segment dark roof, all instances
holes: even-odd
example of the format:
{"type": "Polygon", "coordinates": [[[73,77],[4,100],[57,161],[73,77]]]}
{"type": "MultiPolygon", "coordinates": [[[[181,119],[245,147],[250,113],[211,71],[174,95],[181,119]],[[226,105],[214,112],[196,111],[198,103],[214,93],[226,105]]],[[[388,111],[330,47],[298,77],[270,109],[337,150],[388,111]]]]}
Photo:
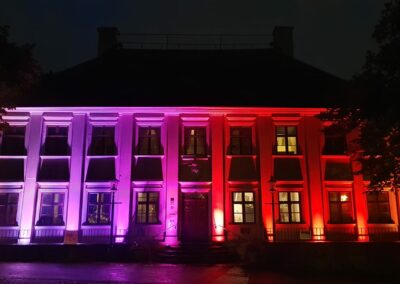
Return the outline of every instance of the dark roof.
{"type": "Polygon", "coordinates": [[[227,50],[135,50],[119,49],[111,51],[101,56],[60,72],[44,76],[40,92],[32,101],[22,104],[26,106],[192,106],[245,106],[298,107],[323,107],[343,100],[346,96],[344,90],[348,82],[295,59],[284,55],[272,49],[227,50]]]}

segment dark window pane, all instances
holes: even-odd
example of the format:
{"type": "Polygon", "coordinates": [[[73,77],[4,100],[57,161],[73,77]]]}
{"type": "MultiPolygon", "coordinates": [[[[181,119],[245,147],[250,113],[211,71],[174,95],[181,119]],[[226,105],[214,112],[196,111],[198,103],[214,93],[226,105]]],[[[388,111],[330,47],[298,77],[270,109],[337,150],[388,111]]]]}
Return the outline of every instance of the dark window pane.
{"type": "Polygon", "coordinates": [[[116,155],[117,152],[115,142],[114,131],[114,127],[103,127],[99,126],[99,127],[95,126],[92,130],[92,137],[91,144],[89,148],[89,155],[95,155],[93,156],[100,155],[116,155]]]}
{"type": "Polygon", "coordinates": [[[111,193],[105,192],[107,193],[89,193],[88,195],[87,224],[96,224],[100,225],[109,224],[111,211],[110,210],[111,197],[111,193]]]}
{"type": "Polygon", "coordinates": [[[391,215],[390,211],[389,198],[388,192],[373,192],[371,193],[367,193],[368,210],[369,220],[367,220],[371,223],[392,223],[391,215]]]}
{"type": "Polygon", "coordinates": [[[91,158],[89,162],[87,176],[87,181],[111,181],[115,180],[115,159],[113,158],[91,158]]]}
{"type": "Polygon", "coordinates": [[[1,193],[0,196],[0,226],[14,226],[18,225],[16,220],[17,208],[18,198],[19,194],[17,193],[1,193]]]}
{"type": "Polygon", "coordinates": [[[5,181],[16,182],[21,181],[21,183],[24,179],[24,159],[0,159],[0,181],[5,181]]]}
{"type": "Polygon", "coordinates": [[[351,196],[351,192],[329,192],[330,219],[330,223],[353,223],[353,213],[351,196]]]}
{"type": "Polygon", "coordinates": [[[26,155],[25,140],[25,126],[10,126],[6,127],[2,133],[0,131],[0,155],[4,155],[17,156],[21,155],[22,156],[26,155]]]}
{"type": "Polygon", "coordinates": [[[329,162],[326,163],[325,176],[325,180],[338,181],[349,181],[353,180],[353,175],[350,163],[329,162]]]}
{"type": "Polygon", "coordinates": [[[38,221],[36,225],[41,226],[47,226],[64,225],[63,216],[63,209],[64,193],[43,193],[42,198],[40,212],[40,216],[38,221]]]}
{"type": "Polygon", "coordinates": [[[248,155],[252,153],[252,145],[251,128],[249,127],[237,127],[235,128],[231,128],[230,147],[230,154],[235,155],[248,155]]]}
{"type": "Polygon", "coordinates": [[[138,150],[138,154],[141,155],[158,155],[162,154],[161,147],[161,145],[160,128],[146,127],[140,127],[139,129],[138,150]]]}
{"type": "Polygon", "coordinates": [[[44,158],[42,161],[40,169],[38,175],[38,180],[41,181],[69,181],[69,159],[66,158],[62,159],[54,159],[44,158]]]}
{"type": "Polygon", "coordinates": [[[206,153],[206,146],[207,148],[206,139],[206,129],[203,127],[199,127],[195,128],[185,128],[184,135],[185,133],[184,142],[184,154],[189,155],[205,155],[206,153]]]}
{"type": "Polygon", "coordinates": [[[44,149],[43,154],[46,155],[69,155],[70,151],[68,141],[68,127],[56,126],[49,126],[47,129],[47,133],[44,145],[44,149]]]}

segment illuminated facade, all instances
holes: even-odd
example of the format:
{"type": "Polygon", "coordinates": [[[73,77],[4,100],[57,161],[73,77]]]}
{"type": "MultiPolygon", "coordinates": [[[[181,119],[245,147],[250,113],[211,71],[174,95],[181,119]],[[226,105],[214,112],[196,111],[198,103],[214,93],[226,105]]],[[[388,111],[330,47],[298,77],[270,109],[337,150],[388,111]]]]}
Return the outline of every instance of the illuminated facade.
{"type": "Polygon", "coordinates": [[[394,192],[385,192],[378,195],[365,194],[365,183],[360,175],[354,175],[352,170],[358,166],[346,153],[349,138],[322,132],[324,126],[314,115],[323,110],[315,108],[267,108],[189,107],[167,108],[163,107],[89,108],[37,108],[14,109],[5,118],[11,127],[2,134],[0,146],[1,179],[0,184],[1,207],[0,234],[2,241],[25,243],[46,242],[108,242],[110,234],[112,188],[115,188],[114,241],[121,242],[141,241],[148,239],[174,243],[182,240],[199,241],[222,241],[240,239],[261,239],[269,241],[346,240],[380,240],[396,237],[398,224],[396,198],[394,192]]]}
{"type": "Polygon", "coordinates": [[[229,48],[225,50],[165,50],[117,49],[116,28],[99,29],[99,57],[56,74],[50,74],[43,83],[40,97],[32,96],[34,102],[25,102],[2,117],[11,125],[0,136],[0,242],[28,243],[93,243],[157,241],[172,244],[182,241],[215,241],[248,240],[282,241],[389,240],[398,238],[398,198],[392,191],[366,195],[366,183],[361,175],[355,174],[360,166],[350,155],[352,137],[323,131],[325,125],[314,116],[331,104],[324,98],[342,102],[350,97],[343,90],[344,81],[294,59],[290,28],[281,27],[274,31],[274,47],[282,47],[282,52],[265,48],[246,50],[229,48]]]}

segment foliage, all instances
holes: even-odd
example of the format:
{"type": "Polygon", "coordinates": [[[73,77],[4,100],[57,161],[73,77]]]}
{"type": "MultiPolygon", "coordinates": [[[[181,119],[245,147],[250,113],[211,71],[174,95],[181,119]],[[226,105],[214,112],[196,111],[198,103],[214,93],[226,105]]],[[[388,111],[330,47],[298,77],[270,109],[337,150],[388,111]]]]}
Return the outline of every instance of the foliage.
{"type": "Polygon", "coordinates": [[[392,0],[386,2],[379,22],[376,26],[372,36],[378,47],[376,52],[372,51],[367,51],[366,62],[361,73],[354,76],[352,84],[362,88],[365,95],[362,101],[355,102],[353,106],[332,108],[319,116],[322,120],[333,121],[334,127],[342,128],[348,132],[358,129],[359,136],[356,141],[362,150],[357,151],[362,155],[356,155],[362,162],[362,172],[370,181],[369,190],[380,190],[386,187],[395,190],[400,189],[400,110],[396,98],[400,93],[400,0],[392,0]]]}
{"type": "Polygon", "coordinates": [[[33,45],[28,44],[20,45],[8,42],[9,36],[9,26],[0,26],[0,129],[6,124],[2,119],[2,115],[4,115],[7,109],[13,108],[18,99],[29,94],[32,90],[32,88],[39,78],[40,72],[39,66],[33,58],[33,45]]]}

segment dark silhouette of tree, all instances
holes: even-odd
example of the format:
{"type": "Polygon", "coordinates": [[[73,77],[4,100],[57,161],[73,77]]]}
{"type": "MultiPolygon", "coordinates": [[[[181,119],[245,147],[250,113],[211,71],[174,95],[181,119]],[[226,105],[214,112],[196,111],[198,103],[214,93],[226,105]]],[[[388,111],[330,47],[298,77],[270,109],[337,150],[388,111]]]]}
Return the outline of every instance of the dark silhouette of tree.
{"type": "Polygon", "coordinates": [[[362,172],[366,179],[370,179],[369,190],[381,190],[386,187],[395,190],[400,189],[400,106],[397,101],[400,96],[400,0],[393,0],[386,3],[382,12],[380,20],[375,27],[372,37],[377,43],[377,51],[368,51],[365,64],[360,74],[355,75],[352,83],[363,90],[363,98],[351,106],[332,108],[319,116],[324,120],[333,121],[334,127],[342,128],[349,132],[357,128],[359,135],[355,142],[360,146],[356,158],[362,161],[362,172]]]}
{"type": "Polygon", "coordinates": [[[8,109],[12,109],[20,97],[29,95],[38,79],[40,74],[40,69],[38,63],[33,58],[33,45],[28,44],[20,45],[8,42],[9,34],[9,26],[0,26],[0,129],[6,125],[2,118],[8,109]]]}

